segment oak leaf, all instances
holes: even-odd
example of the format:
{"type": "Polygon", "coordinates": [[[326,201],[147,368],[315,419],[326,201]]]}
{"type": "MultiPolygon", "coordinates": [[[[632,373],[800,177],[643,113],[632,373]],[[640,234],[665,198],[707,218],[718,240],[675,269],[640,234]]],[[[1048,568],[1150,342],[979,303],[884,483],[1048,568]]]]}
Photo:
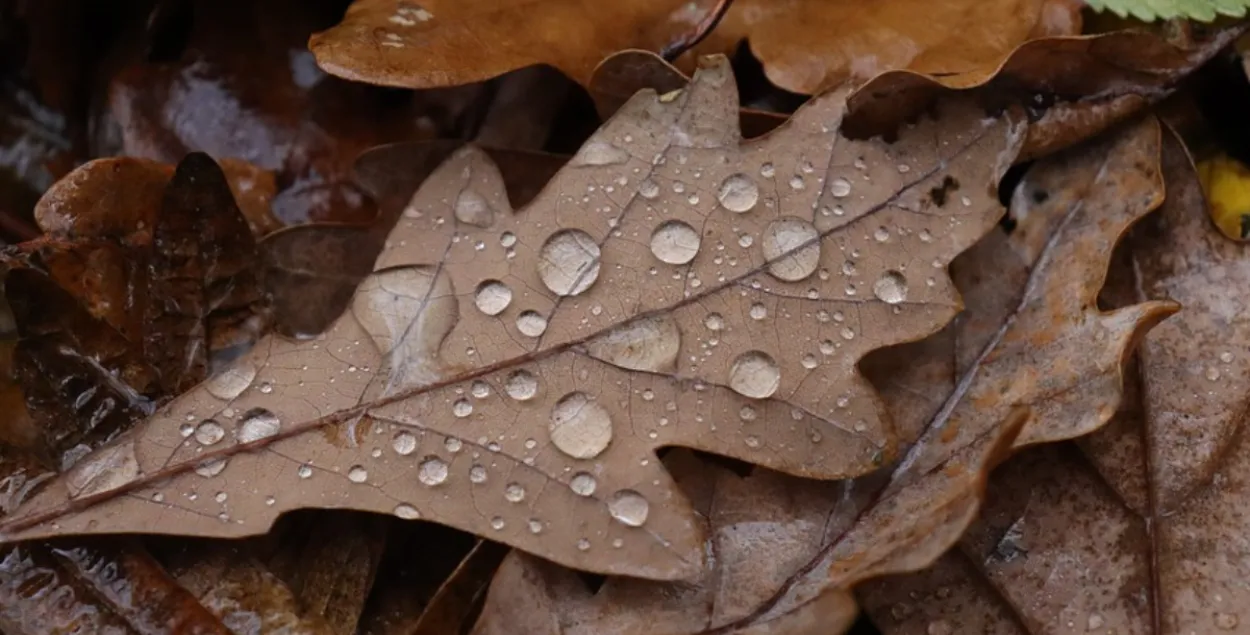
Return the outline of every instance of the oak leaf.
{"type": "Polygon", "coordinates": [[[969,311],[937,337],[874,354],[865,367],[869,376],[879,381],[906,439],[919,439],[890,475],[874,474],[845,483],[815,483],[757,470],[746,478],[707,466],[673,471],[708,516],[712,533],[705,549],[715,555],[715,568],[696,580],[669,584],[613,578],[592,595],[570,573],[528,557],[512,557],[501,570],[478,627],[480,635],[506,632],[505,616],[544,626],[534,633],[826,633],[833,625],[800,626],[813,614],[847,616],[842,598],[858,581],[927,564],[958,538],[975,514],[985,472],[1008,448],[1073,436],[1105,423],[1120,398],[1121,361],[1139,335],[1175,308],[1169,303],[1147,302],[1104,313],[1093,306],[1114,244],[1127,227],[1161,204],[1164,189],[1158,171],[1159,126],[1149,119],[1038,164],[1030,185],[1013,202],[1013,211],[1026,219],[1010,237],[996,230],[954,262],[951,271],[968,301],[969,311]]]}
{"type": "Polygon", "coordinates": [[[863,596],[879,626],[887,633],[910,632],[927,621],[942,620],[952,624],[974,619],[1004,633],[1041,633],[1063,623],[1092,632],[1174,633],[1239,631],[1246,623],[1245,503],[1247,379],[1249,323],[1230,291],[1250,283],[1250,252],[1245,245],[1225,239],[1208,219],[1196,172],[1179,140],[1169,136],[1163,149],[1168,198],[1156,222],[1147,223],[1126,245],[1123,282],[1107,294],[1115,302],[1167,295],[1184,303],[1182,312],[1145,336],[1138,352],[1138,391],[1107,427],[1073,445],[1044,450],[1012,460],[995,476],[982,517],[933,571],[872,586],[863,596]]]}
{"type": "Polygon", "coordinates": [[[952,257],[993,227],[1000,212],[993,186],[1016,152],[1023,126],[955,98],[905,130],[893,141],[848,139],[839,132],[846,92],[823,94],[766,139],[743,144],[734,124],[738,103],[726,60],[704,68],[681,94],[642,93],[589,140],[530,206],[514,215],[493,165],[478,151],[460,151],[421,187],[344,315],[313,341],[265,340],[226,370],[173,401],[129,434],[88,457],[26,501],[0,524],[6,540],[79,533],[158,532],[228,537],[262,533],[282,511],[302,507],[347,507],[426,518],[468,530],[577,568],[654,578],[679,578],[701,569],[702,527],[653,454],[656,447],[679,445],[726,455],[802,476],[841,479],[869,472],[891,458],[898,440],[878,397],[854,366],[866,352],[889,344],[918,339],[938,329],[958,311],[958,300],[944,270],[952,257]]]}

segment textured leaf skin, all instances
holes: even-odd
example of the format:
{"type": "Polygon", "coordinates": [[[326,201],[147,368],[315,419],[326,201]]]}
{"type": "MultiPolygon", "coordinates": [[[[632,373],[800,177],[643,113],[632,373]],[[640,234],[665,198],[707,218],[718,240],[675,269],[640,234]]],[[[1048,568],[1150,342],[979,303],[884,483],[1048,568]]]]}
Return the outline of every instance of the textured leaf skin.
{"type": "Polygon", "coordinates": [[[1087,0],[1088,5],[1099,11],[1110,11],[1122,17],[1131,17],[1148,22],[1158,19],[1187,18],[1204,22],[1214,21],[1218,16],[1243,17],[1250,6],[1250,0],[1087,0]]]}

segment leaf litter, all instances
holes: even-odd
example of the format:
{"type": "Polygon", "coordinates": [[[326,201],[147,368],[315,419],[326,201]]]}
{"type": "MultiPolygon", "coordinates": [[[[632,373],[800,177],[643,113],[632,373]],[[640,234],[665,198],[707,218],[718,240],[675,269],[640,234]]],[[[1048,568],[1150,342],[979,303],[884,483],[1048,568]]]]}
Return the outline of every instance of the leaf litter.
{"type": "Polygon", "coordinates": [[[163,407],[156,415],[36,494],[4,521],[6,537],[160,529],[179,534],[233,536],[264,533],[281,511],[301,507],[348,507],[437,520],[582,569],[660,578],[685,576],[701,567],[702,527],[657,460],[653,449],[667,445],[690,446],[804,476],[843,478],[870,472],[892,457],[898,442],[878,397],[854,369],[856,361],[873,348],[923,337],[949,320],[959,308],[944,268],[951,258],[991,228],[1000,212],[992,190],[1022,136],[1021,127],[956,99],[890,144],[838,136],[844,92],[819,98],[768,139],[740,145],[731,76],[723,61],[703,69],[689,89],[677,95],[642,94],[597,133],[516,220],[494,170],[478,151],[459,152],[423,185],[343,317],[312,341],[265,340],[230,368],[163,407]],[[843,386],[837,395],[799,389],[807,383],[843,386]],[[790,322],[800,337],[779,337],[779,322],[790,322]]]}

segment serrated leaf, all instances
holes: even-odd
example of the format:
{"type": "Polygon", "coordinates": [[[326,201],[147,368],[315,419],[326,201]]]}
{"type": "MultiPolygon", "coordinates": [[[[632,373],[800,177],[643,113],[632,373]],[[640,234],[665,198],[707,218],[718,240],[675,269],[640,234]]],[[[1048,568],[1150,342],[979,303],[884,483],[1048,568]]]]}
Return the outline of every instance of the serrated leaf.
{"type": "Polygon", "coordinates": [[[1243,17],[1250,4],[1250,0],[1086,0],[1089,6],[1100,11],[1108,10],[1122,17],[1131,17],[1148,22],[1158,19],[1187,18],[1204,22],[1211,22],[1220,16],[1243,17]]]}
{"type": "Polygon", "coordinates": [[[898,442],[878,397],[855,367],[868,350],[929,335],[952,317],[960,305],[944,269],[952,257],[994,226],[1000,210],[993,187],[1020,144],[1022,126],[959,99],[943,103],[892,141],[849,139],[839,132],[846,93],[823,94],[766,139],[741,143],[733,79],[723,58],[699,72],[689,89],[675,95],[640,94],[590,140],[527,209],[513,213],[497,171],[483,153],[470,149],[456,154],[419,190],[348,309],[324,335],[312,340],[266,339],[234,366],[173,401],[129,435],[85,459],[12,513],[0,526],[6,540],[76,533],[157,532],[226,537],[262,533],[282,511],[302,507],[348,507],[425,518],[465,529],[577,568],[652,578],[683,577],[701,568],[702,526],[653,453],[674,444],[729,456],[798,475],[832,479],[860,475],[890,459],[898,442]]]}

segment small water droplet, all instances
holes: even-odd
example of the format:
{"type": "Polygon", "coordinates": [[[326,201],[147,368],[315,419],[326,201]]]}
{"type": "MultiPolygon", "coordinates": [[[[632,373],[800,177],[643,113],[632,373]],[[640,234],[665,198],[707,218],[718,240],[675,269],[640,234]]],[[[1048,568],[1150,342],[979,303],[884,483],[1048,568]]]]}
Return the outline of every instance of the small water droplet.
{"type": "Polygon", "coordinates": [[[740,247],[744,248],[748,248],[755,242],[752,236],[748,234],[742,234],[739,238],[738,243],[740,247]]]}
{"type": "Polygon", "coordinates": [[[1220,370],[1214,367],[1208,367],[1205,372],[1205,376],[1208,380],[1212,381],[1216,381],[1220,379],[1221,375],[1220,370]]]}
{"type": "Polygon", "coordinates": [[[459,452],[462,448],[463,443],[459,438],[453,437],[447,437],[444,441],[444,446],[447,451],[453,454],[459,452]]]}
{"type": "Polygon", "coordinates": [[[774,394],[780,385],[780,370],[775,360],[766,353],[754,350],[745,352],[736,358],[730,370],[729,386],[736,392],[746,397],[757,399],[764,399],[774,394]]]}
{"type": "Polygon", "coordinates": [[[538,387],[538,382],[536,376],[525,370],[518,370],[511,373],[505,381],[505,392],[513,399],[520,401],[525,401],[531,399],[536,395],[538,387]]]}
{"type": "Polygon", "coordinates": [[[754,421],[757,417],[757,411],[749,405],[743,405],[739,411],[739,417],[744,421],[754,421]]]}
{"type": "Polygon", "coordinates": [[[273,392],[273,387],[271,383],[267,382],[262,382],[258,388],[259,391],[264,394],[269,394],[273,392]]]}
{"type": "Polygon", "coordinates": [[[429,486],[436,486],[441,484],[446,481],[448,474],[448,465],[438,457],[431,456],[424,459],[418,466],[418,480],[423,484],[429,486]]]}
{"type": "Polygon", "coordinates": [[[504,311],[512,301],[512,290],[499,280],[486,280],[479,285],[475,293],[475,303],[478,309],[483,313],[490,316],[494,316],[504,311]]]}
{"type": "Polygon", "coordinates": [[[452,408],[453,415],[458,418],[462,418],[470,416],[473,411],[473,405],[466,399],[461,398],[454,402],[452,408]]]}
{"type": "Polygon", "coordinates": [[[621,490],[614,493],[608,503],[609,514],[616,520],[627,526],[636,527],[642,526],[646,521],[649,514],[649,503],[642,495],[633,490],[621,490]]]}
{"type": "Polygon", "coordinates": [[[199,424],[195,429],[194,434],[196,441],[203,445],[212,445],[222,440],[225,435],[225,431],[223,427],[214,420],[208,419],[199,424]]]}
{"type": "Polygon", "coordinates": [[[490,521],[490,526],[495,530],[502,530],[505,526],[505,520],[501,517],[495,516],[490,521]]]}
{"type": "Polygon", "coordinates": [[[581,459],[593,458],[603,452],[612,440],[612,423],[608,411],[583,392],[578,391],[567,394],[556,403],[552,410],[550,418],[549,431],[553,444],[568,456],[581,459]]]}
{"type": "Polygon", "coordinates": [[[576,544],[577,549],[581,551],[587,551],[590,549],[591,545],[590,541],[585,538],[580,538],[576,544]]]}
{"type": "Polygon", "coordinates": [[[906,300],[908,289],[908,284],[904,275],[900,272],[893,270],[888,270],[874,284],[873,289],[874,295],[883,302],[890,304],[897,304],[906,300]]]}
{"type": "Polygon", "coordinates": [[[547,318],[535,311],[525,311],[518,315],[516,325],[519,332],[529,337],[540,337],[545,331],[548,324],[547,318]]]}
{"type": "Polygon", "coordinates": [[[243,391],[251,385],[257,373],[257,367],[251,362],[245,359],[207,379],[204,385],[205,389],[213,396],[223,400],[232,400],[239,396],[243,391]]]}
{"type": "Polygon", "coordinates": [[[210,478],[218,475],[223,471],[227,464],[227,460],[223,459],[213,459],[200,463],[195,468],[195,473],[202,477],[210,478]]]}
{"type": "Polygon", "coordinates": [[[240,443],[249,443],[277,435],[281,428],[281,420],[272,412],[263,408],[253,408],[242,414],[240,423],[235,435],[240,443]]]}
{"type": "Polygon", "coordinates": [[[579,472],[574,474],[570,481],[570,488],[575,494],[586,497],[592,496],[597,488],[597,481],[593,475],[585,472],[579,472]]]}
{"type": "Polygon", "coordinates": [[[420,514],[416,508],[409,504],[405,503],[399,503],[393,510],[394,515],[401,519],[410,520],[414,520],[420,518],[420,514]]]}
{"type": "Polygon", "coordinates": [[[521,484],[514,482],[510,482],[505,486],[504,493],[504,497],[508,502],[519,503],[525,499],[526,495],[526,489],[521,484]]]}
{"type": "Polygon", "coordinates": [[[1104,618],[1099,614],[1095,613],[1088,616],[1087,623],[1087,631],[1093,631],[1101,628],[1105,622],[1104,618]]]}
{"type": "Polygon", "coordinates": [[[311,477],[313,473],[311,466],[307,464],[301,464],[297,469],[297,476],[302,479],[307,479],[311,477]]]}
{"type": "Polygon", "coordinates": [[[704,322],[706,327],[711,330],[716,331],[722,330],[725,327],[723,315],[714,312],[707,315],[704,322]]]}
{"type": "Polygon", "coordinates": [[[759,199],[760,194],[758,186],[748,175],[737,173],[728,177],[722,182],[717,195],[718,200],[725,209],[737,213],[746,213],[755,207],[759,199]]]}
{"type": "Polygon", "coordinates": [[[545,286],[554,293],[561,296],[577,295],[587,290],[595,281],[599,273],[601,252],[599,247],[589,234],[577,229],[567,229],[555,233],[549,237],[542,247],[538,264],[538,273],[545,286]]]}
{"type": "Polygon", "coordinates": [[[829,182],[830,193],[835,197],[842,198],[848,196],[852,190],[852,185],[847,179],[838,177],[829,182]]]}
{"type": "Polygon", "coordinates": [[[347,476],[350,481],[358,484],[367,482],[368,477],[368,471],[362,466],[358,465],[354,465],[347,471],[347,476]]]}
{"type": "Polygon", "coordinates": [[[760,173],[762,177],[767,178],[772,178],[775,174],[775,167],[773,163],[769,162],[766,162],[761,165],[760,169],[760,173]]]}
{"type": "Polygon", "coordinates": [[[1222,352],[1219,357],[1221,362],[1226,363],[1231,363],[1234,359],[1233,353],[1227,352],[1222,352]]]}
{"type": "Polygon", "coordinates": [[[815,369],[818,365],[818,361],[815,355],[809,353],[802,356],[801,362],[802,366],[807,369],[815,369]]]}
{"type": "Polygon", "coordinates": [[[483,483],[487,480],[488,476],[486,468],[483,465],[475,464],[471,466],[469,473],[469,479],[472,483],[477,484],[483,483]]]}
{"type": "Polygon", "coordinates": [[[770,261],[769,272],[776,278],[786,281],[796,281],[804,279],[816,271],[819,263],[821,248],[816,228],[809,222],[796,217],[786,217],[770,222],[763,235],[762,248],[764,258],[770,261]]]}
{"type": "Polygon", "coordinates": [[[544,528],[543,524],[540,520],[534,519],[530,519],[528,522],[528,528],[531,533],[536,535],[542,533],[544,528]]]}
{"type": "Polygon", "coordinates": [[[610,143],[599,140],[594,140],[585,144],[570,161],[568,165],[576,167],[612,165],[626,162],[630,156],[627,151],[610,143]]]}
{"type": "Polygon", "coordinates": [[[803,178],[798,175],[794,175],[789,181],[789,185],[792,189],[797,190],[801,190],[805,188],[805,183],[803,178]]]}
{"type": "Polygon", "coordinates": [[[654,231],[651,237],[650,246],[652,253],[661,261],[670,264],[686,264],[694,259],[700,248],[700,237],[698,232],[686,222],[671,220],[660,224],[654,231]]]}
{"type": "Polygon", "coordinates": [[[491,387],[489,383],[479,380],[477,380],[472,383],[470,392],[476,399],[483,399],[487,397],[491,394],[491,387]]]}
{"type": "Polygon", "coordinates": [[[453,212],[456,219],[461,222],[478,227],[489,227],[494,221],[494,212],[489,203],[482,195],[471,189],[465,189],[458,195],[454,205],[453,212]]]}
{"type": "Polygon", "coordinates": [[[505,231],[500,236],[500,245],[505,248],[511,248],[517,243],[517,237],[512,231],[505,231]]]}
{"type": "Polygon", "coordinates": [[[646,199],[655,199],[660,194],[660,186],[651,179],[646,179],[639,184],[639,194],[646,199]]]}
{"type": "Polygon", "coordinates": [[[416,450],[418,443],[416,437],[408,432],[401,431],[394,436],[392,440],[392,446],[395,452],[401,456],[405,456],[409,455],[416,450]]]}

